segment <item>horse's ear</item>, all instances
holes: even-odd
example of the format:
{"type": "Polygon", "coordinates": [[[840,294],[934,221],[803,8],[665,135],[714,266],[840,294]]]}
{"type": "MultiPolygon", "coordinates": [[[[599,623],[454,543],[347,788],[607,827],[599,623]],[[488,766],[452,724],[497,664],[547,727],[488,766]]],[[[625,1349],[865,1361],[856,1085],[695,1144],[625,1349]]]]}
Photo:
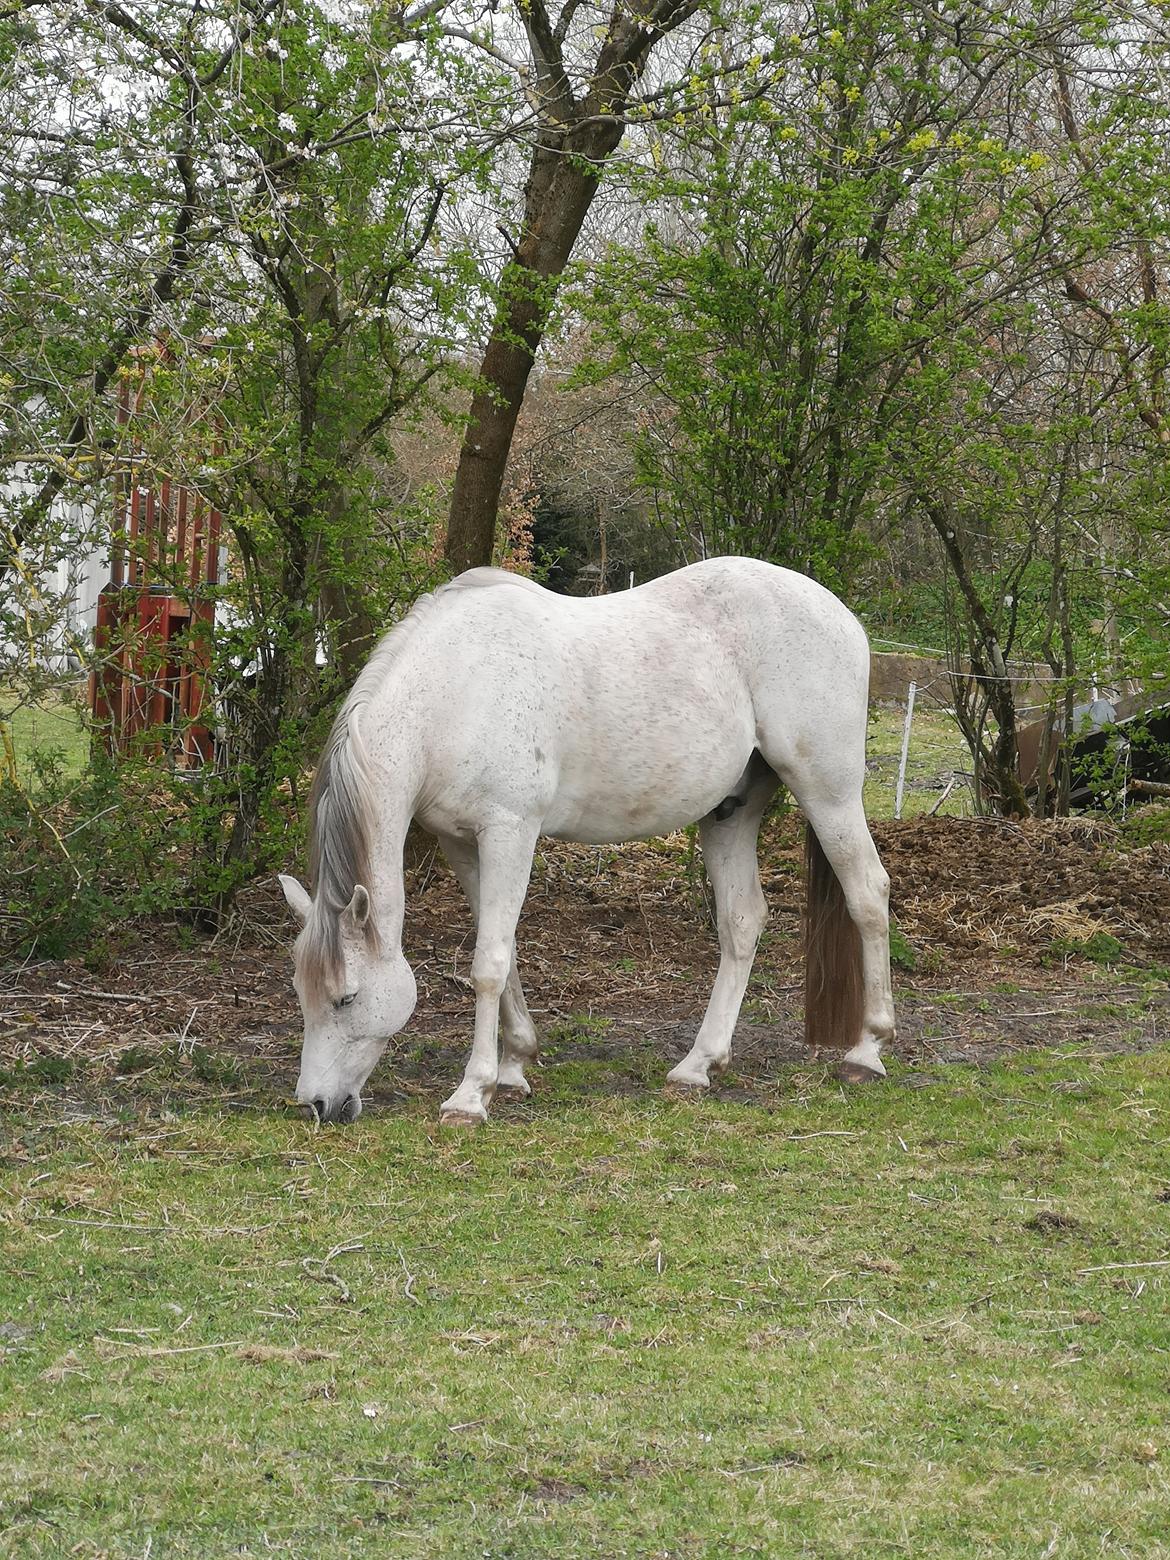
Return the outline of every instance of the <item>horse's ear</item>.
{"type": "Polygon", "coordinates": [[[311,909],[311,897],[298,880],[290,875],[278,874],[278,878],[287,903],[303,927],[306,923],[311,909]]]}
{"type": "Polygon", "coordinates": [[[368,890],[362,885],[358,883],[355,887],[352,899],[347,907],[345,914],[349,916],[355,928],[359,930],[364,928],[369,918],[371,906],[368,890]]]}

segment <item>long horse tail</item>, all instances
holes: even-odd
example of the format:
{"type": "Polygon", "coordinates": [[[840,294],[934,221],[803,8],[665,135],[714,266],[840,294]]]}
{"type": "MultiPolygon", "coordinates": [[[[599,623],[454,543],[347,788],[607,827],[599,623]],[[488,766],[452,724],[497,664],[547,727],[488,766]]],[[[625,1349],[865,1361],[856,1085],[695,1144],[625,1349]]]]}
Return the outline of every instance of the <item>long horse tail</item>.
{"type": "Polygon", "coordinates": [[[810,1048],[846,1051],[856,1045],[860,1034],[863,1014],[863,980],[861,938],[850,915],[843,890],[811,824],[806,824],[806,911],[804,921],[805,983],[805,1042],[810,1048]]]}

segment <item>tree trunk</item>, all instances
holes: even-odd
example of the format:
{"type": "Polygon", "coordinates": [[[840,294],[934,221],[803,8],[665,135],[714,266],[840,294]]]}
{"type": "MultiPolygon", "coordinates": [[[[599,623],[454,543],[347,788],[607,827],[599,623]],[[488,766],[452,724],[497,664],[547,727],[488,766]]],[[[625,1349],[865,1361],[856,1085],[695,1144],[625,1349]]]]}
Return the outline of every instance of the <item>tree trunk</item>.
{"type": "Polygon", "coordinates": [[[340,564],[331,571],[325,571],[320,590],[320,601],[323,619],[331,628],[337,670],[347,688],[354,681],[365,664],[378,638],[380,627],[375,621],[362,588],[362,576],[358,540],[344,524],[348,497],[339,483],[333,482],[318,505],[318,512],[326,516],[328,525],[334,537],[339,535],[340,564]]]}
{"type": "Polygon", "coordinates": [[[492,562],[499,497],[514,432],[528,380],[564,270],[591,205],[606,162],[621,142],[629,96],[656,45],[697,11],[701,0],[648,0],[644,6],[629,8],[620,0],[612,0],[607,26],[591,25],[589,31],[601,40],[591,67],[581,55],[584,38],[574,37],[575,64],[571,70],[565,66],[565,47],[578,7],[577,0],[566,0],[554,25],[544,0],[528,0],[519,8],[527,40],[530,67],[523,70],[524,89],[537,110],[541,127],[531,154],[521,235],[502,274],[495,320],[481,367],[452,494],[445,556],[455,572],[492,562]]]}
{"type": "Polygon", "coordinates": [[[975,716],[967,699],[967,720],[959,718],[976,764],[977,790],[988,788],[997,811],[1007,817],[1027,817],[1030,811],[1019,775],[1014,692],[1003,649],[992,616],[979,594],[960,541],[958,525],[941,502],[923,498],[923,507],[941,542],[965,607],[970,643],[970,674],[957,667],[952,672],[957,716],[964,703],[961,684],[971,675],[985,707],[975,716]],[[992,741],[985,737],[986,713],[994,715],[998,729],[992,741]]]}
{"type": "Polygon", "coordinates": [[[577,134],[538,143],[533,153],[527,189],[525,231],[502,275],[496,317],[481,366],[452,493],[445,555],[455,573],[492,562],[498,505],[513,436],[531,369],[545,330],[560,279],[592,203],[604,162],[620,141],[622,126],[616,123],[604,123],[577,134]]]}

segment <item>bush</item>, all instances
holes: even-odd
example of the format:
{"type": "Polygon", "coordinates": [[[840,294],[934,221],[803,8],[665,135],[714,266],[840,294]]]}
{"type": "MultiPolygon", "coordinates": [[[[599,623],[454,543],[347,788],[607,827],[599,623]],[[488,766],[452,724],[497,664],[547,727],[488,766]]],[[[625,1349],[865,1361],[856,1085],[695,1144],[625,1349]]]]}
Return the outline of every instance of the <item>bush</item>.
{"type": "Polygon", "coordinates": [[[1125,948],[1121,941],[1111,934],[1103,931],[1096,931],[1085,939],[1068,937],[1056,939],[1052,945],[1055,952],[1064,958],[1069,956],[1085,958],[1093,962],[1107,966],[1115,966],[1125,955],[1125,948]]]}
{"type": "MultiPolygon", "coordinates": [[[[96,750],[89,768],[79,776],[67,776],[60,755],[41,752],[32,754],[33,778],[27,789],[8,780],[0,783],[0,951],[56,959],[80,954],[90,969],[101,972],[116,963],[118,928],[137,917],[177,915],[197,918],[214,900],[222,873],[206,846],[209,826],[223,815],[222,776],[181,777],[159,762],[126,760],[116,763],[96,750]]],[[[271,837],[287,850],[287,820],[271,837]]]]}
{"type": "Polygon", "coordinates": [[[1122,837],[1128,845],[1139,847],[1151,844],[1170,843],[1170,806],[1157,804],[1148,804],[1130,809],[1122,825],[1122,837]]]}

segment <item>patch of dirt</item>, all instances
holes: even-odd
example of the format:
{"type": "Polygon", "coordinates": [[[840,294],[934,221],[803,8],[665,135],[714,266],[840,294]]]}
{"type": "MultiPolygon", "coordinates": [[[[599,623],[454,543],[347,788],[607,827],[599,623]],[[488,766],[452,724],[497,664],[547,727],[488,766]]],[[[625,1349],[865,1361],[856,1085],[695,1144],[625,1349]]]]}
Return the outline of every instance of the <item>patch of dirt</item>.
{"type": "Polygon", "coordinates": [[[586,1493],[583,1487],[569,1483],[559,1478],[543,1478],[535,1486],[532,1492],[533,1498],[538,1501],[549,1502],[561,1502],[570,1501],[586,1493]]]}
{"type": "Polygon", "coordinates": [[[1004,951],[1029,963],[1051,955],[1054,941],[1089,941],[1098,932],[1117,938],[1130,960],[1160,962],[1170,957],[1170,845],[1156,844],[1122,851],[1117,831],[1104,821],[1080,819],[1021,822],[934,817],[909,823],[876,823],[873,833],[892,880],[891,907],[909,941],[944,952],[948,962],[980,963],[1004,951]]]}
{"type": "MultiPolygon", "coordinates": [[[[892,878],[892,908],[915,968],[894,970],[900,1029],[897,1051],[906,1061],[979,1064],[1006,1053],[1070,1042],[1103,1052],[1161,1045],[1170,1021],[1170,845],[1125,849],[1107,824],[934,819],[875,824],[874,835],[892,878]]],[[[177,927],[131,928],[122,934],[116,962],[99,973],[74,962],[29,964],[0,974],[0,1101],[47,1096],[104,1112],[153,1109],[195,1098],[250,1108],[291,1096],[301,1032],[288,955],[294,929],[275,883],[262,883],[242,895],[237,921],[214,941],[187,947],[177,927]]],[[[537,1027],[549,1041],[550,1064],[586,1063],[584,1087],[641,1093],[688,1049],[709,995],[718,953],[699,862],[685,836],[612,850],[548,843],[538,856],[519,932],[522,972],[537,1027]]],[[[371,1100],[447,1092],[460,1071],[470,1036],[472,931],[468,909],[444,864],[422,846],[409,867],[405,948],[419,981],[419,1008],[372,1081],[371,1100]]],[[[809,1065],[801,1035],[802,832],[795,816],[781,816],[766,824],[761,873],[771,912],[722,1095],[755,1099],[783,1067],[809,1065]]]]}

